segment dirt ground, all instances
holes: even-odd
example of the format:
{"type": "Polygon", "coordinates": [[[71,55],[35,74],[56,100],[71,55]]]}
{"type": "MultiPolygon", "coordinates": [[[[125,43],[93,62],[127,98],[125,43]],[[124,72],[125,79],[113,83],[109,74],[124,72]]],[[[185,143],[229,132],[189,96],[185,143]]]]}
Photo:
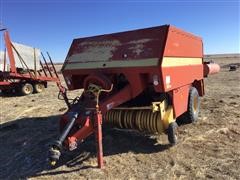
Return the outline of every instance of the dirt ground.
{"type": "MultiPolygon", "coordinates": [[[[179,126],[179,143],[175,146],[169,147],[166,135],[157,136],[139,133],[134,131],[123,130],[104,128],[103,133],[104,156],[105,166],[103,170],[96,168],[96,154],[94,138],[91,137],[81,144],[76,151],[64,153],[61,157],[61,159],[55,168],[50,168],[47,162],[48,146],[58,135],[58,125],[59,117],[66,109],[64,102],[57,99],[58,90],[55,84],[51,83],[46,91],[42,93],[26,96],[0,97],[0,179],[94,179],[213,179],[240,179],[240,173],[239,169],[240,161],[240,67],[235,71],[229,71],[228,65],[232,63],[240,63],[240,58],[221,58],[213,60],[221,65],[221,72],[206,79],[205,84],[206,95],[201,100],[201,110],[198,123],[179,126]]],[[[69,92],[72,97],[80,94],[80,91],[69,92]]]]}

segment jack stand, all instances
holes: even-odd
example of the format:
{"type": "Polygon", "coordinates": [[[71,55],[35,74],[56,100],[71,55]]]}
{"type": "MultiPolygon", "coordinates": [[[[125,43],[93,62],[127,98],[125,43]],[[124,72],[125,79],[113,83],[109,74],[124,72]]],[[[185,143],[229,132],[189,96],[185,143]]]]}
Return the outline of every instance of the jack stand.
{"type": "Polygon", "coordinates": [[[94,129],[96,141],[97,153],[98,163],[98,167],[102,169],[104,165],[103,162],[103,154],[102,137],[102,116],[101,112],[97,110],[95,114],[93,115],[95,116],[94,129]]]}
{"type": "Polygon", "coordinates": [[[98,167],[102,169],[103,167],[103,154],[102,137],[102,115],[100,110],[99,109],[99,97],[101,92],[111,92],[113,88],[113,84],[112,83],[110,89],[103,89],[99,86],[92,84],[90,84],[88,88],[88,92],[92,93],[95,97],[96,105],[96,110],[94,113],[94,129],[96,141],[98,163],[98,167]]]}

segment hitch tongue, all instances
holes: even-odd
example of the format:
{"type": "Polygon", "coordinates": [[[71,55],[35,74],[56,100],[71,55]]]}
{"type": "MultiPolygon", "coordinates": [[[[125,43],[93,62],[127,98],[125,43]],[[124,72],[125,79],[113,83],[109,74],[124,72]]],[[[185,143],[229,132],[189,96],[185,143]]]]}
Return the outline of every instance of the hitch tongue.
{"type": "Polygon", "coordinates": [[[49,162],[51,166],[55,166],[60,157],[61,153],[61,146],[62,146],[59,141],[57,141],[52,145],[51,146],[49,150],[49,162]]]}
{"type": "Polygon", "coordinates": [[[60,157],[62,148],[62,145],[67,136],[72,128],[79,114],[78,112],[69,112],[68,115],[69,122],[68,123],[65,127],[57,141],[54,142],[50,147],[49,152],[49,156],[50,164],[51,166],[55,166],[60,157]]]}

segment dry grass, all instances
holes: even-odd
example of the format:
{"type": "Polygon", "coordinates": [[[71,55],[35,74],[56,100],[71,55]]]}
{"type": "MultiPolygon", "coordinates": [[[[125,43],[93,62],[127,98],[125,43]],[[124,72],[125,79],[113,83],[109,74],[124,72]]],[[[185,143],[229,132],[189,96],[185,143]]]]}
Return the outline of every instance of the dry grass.
{"type": "MultiPolygon", "coordinates": [[[[112,129],[105,128],[103,141],[104,147],[104,153],[105,167],[102,171],[96,168],[95,149],[95,144],[93,136],[86,140],[76,151],[65,153],[56,168],[50,169],[46,160],[47,156],[48,144],[58,136],[58,124],[59,118],[65,105],[62,101],[57,100],[57,87],[51,83],[46,91],[40,94],[35,94],[23,97],[0,97],[1,124],[0,135],[0,179],[15,179],[19,178],[42,179],[198,179],[204,179],[208,178],[221,179],[240,179],[239,165],[240,163],[240,107],[240,87],[239,83],[240,77],[240,70],[229,72],[226,64],[239,63],[240,61],[238,58],[226,59],[214,60],[224,67],[218,75],[213,75],[206,80],[206,95],[202,98],[201,105],[201,110],[199,121],[195,124],[182,125],[179,129],[179,134],[180,142],[176,146],[169,148],[166,136],[150,136],[131,131],[112,129]]],[[[81,93],[78,90],[69,94],[73,97],[81,93]]]]}

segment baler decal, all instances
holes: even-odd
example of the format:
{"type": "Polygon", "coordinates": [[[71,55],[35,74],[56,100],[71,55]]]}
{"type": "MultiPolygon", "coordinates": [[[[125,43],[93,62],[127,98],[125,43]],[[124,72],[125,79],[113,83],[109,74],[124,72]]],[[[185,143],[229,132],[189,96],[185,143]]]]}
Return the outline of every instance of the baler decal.
{"type": "Polygon", "coordinates": [[[157,66],[159,63],[159,59],[157,58],[148,58],[150,59],[136,60],[121,60],[115,61],[117,60],[105,62],[97,62],[79,63],[70,63],[66,65],[65,70],[67,70],[80,69],[78,68],[85,69],[102,68],[113,68],[130,67],[140,67],[153,66],[157,66]]]}
{"type": "Polygon", "coordinates": [[[181,66],[194,65],[198,65],[202,64],[202,58],[190,58],[174,57],[163,57],[162,63],[162,67],[170,67],[181,66]]]}
{"type": "Polygon", "coordinates": [[[116,50],[116,46],[118,46],[122,44],[117,40],[112,40],[110,41],[85,41],[81,43],[80,43],[78,47],[80,48],[80,47],[84,49],[81,53],[77,53],[72,55],[68,58],[69,62],[81,62],[83,63],[91,61],[94,59],[94,61],[108,61],[113,56],[113,52],[116,50]]]}

